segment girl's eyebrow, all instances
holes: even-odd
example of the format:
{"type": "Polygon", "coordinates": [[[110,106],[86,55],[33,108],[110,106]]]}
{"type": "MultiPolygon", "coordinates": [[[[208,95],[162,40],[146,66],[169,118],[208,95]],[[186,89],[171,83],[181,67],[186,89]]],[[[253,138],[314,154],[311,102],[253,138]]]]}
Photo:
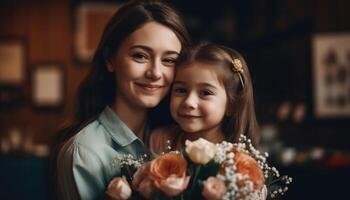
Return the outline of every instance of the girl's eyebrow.
{"type": "MultiPolygon", "coordinates": [[[[204,83],[198,83],[199,86],[204,87],[209,87],[213,89],[217,89],[217,87],[216,86],[206,82],[202,82],[204,83]]],[[[184,85],[187,83],[184,81],[174,81],[173,84],[180,84],[184,85]]]]}
{"type": "Polygon", "coordinates": [[[205,82],[203,83],[202,83],[197,84],[203,87],[209,87],[213,89],[217,89],[217,87],[209,83],[205,82]]]}
{"type": "MultiPolygon", "coordinates": [[[[131,50],[136,48],[140,48],[148,52],[153,52],[153,49],[147,46],[143,45],[134,45],[129,48],[131,50]]],[[[165,50],[165,54],[174,54],[179,55],[180,53],[176,51],[170,50],[166,51],[165,50]]]]}

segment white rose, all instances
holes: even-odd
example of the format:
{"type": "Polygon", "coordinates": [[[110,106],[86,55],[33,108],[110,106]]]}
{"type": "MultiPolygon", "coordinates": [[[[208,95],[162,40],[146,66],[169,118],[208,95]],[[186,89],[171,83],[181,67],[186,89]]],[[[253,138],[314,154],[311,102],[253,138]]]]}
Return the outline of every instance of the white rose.
{"type": "Polygon", "coordinates": [[[205,164],[209,162],[213,158],[215,154],[217,149],[216,145],[202,138],[200,138],[193,142],[186,140],[185,144],[186,146],[186,151],[191,160],[195,163],[201,164],[205,164]]]}
{"type": "Polygon", "coordinates": [[[108,188],[106,193],[114,200],[125,200],[131,197],[132,191],[128,183],[125,178],[126,177],[120,178],[122,177],[116,177],[109,183],[108,188]]]}

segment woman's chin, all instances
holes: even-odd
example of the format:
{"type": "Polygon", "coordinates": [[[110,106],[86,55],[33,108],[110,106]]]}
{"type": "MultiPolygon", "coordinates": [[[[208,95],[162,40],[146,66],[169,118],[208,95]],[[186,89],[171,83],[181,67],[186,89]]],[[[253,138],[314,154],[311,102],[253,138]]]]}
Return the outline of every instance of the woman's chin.
{"type": "Polygon", "coordinates": [[[156,99],[158,100],[154,100],[148,99],[150,100],[143,100],[142,103],[142,107],[146,108],[147,109],[156,107],[160,102],[160,100],[156,99]]]}
{"type": "Polygon", "coordinates": [[[144,96],[139,99],[139,103],[143,106],[141,107],[147,108],[147,109],[156,107],[161,101],[164,98],[161,96],[156,95],[158,96],[144,96]]]}

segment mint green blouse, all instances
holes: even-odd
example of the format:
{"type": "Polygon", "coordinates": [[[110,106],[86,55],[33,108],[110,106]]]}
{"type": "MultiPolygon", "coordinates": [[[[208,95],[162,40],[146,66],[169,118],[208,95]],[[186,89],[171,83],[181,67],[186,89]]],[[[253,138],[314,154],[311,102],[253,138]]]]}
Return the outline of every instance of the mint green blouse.
{"type": "MultiPolygon", "coordinates": [[[[67,142],[62,148],[59,153],[57,163],[58,192],[61,195],[59,199],[100,199],[104,197],[106,189],[110,180],[117,176],[121,175],[120,166],[114,162],[116,157],[129,154],[135,157],[139,157],[148,152],[145,145],[119,118],[109,107],[106,107],[96,120],[89,124],[67,142]]],[[[147,141],[148,131],[145,131],[145,141],[147,141]]]]}

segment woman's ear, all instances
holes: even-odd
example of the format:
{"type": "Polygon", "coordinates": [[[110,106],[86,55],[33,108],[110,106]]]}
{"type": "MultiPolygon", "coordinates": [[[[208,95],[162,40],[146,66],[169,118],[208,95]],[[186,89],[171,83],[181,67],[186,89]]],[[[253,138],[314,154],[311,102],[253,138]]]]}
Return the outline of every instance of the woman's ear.
{"type": "Polygon", "coordinates": [[[106,60],[106,62],[107,68],[109,72],[114,72],[115,68],[114,70],[115,67],[113,66],[115,66],[113,60],[106,60]]]}

